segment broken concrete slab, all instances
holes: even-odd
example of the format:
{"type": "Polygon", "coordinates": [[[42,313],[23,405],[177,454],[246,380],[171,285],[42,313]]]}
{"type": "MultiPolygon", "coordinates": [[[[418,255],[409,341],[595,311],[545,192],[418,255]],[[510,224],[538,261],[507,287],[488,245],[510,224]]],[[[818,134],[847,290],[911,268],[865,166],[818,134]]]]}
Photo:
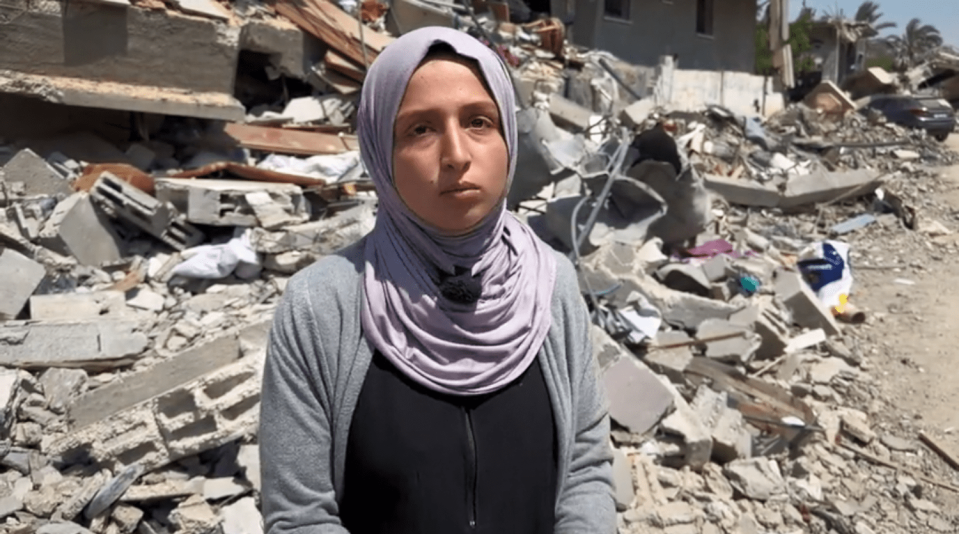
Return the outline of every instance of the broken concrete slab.
{"type": "Polygon", "coordinates": [[[46,275],[46,270],[43,265],[11,249],[7,248],[0,251],[0,305],[0,321],[14,319],[16,318],[46,275]]]}
{"type": "Polygon", "coordinates": [[[52,367],[77,367],[107,369],[126,364],[145,349],[148,343],[147,336],[137,330],[139,322],[131,320],[103,320],[86,322],[51,322],[31,324],[11,324],[0,326],[0,365],[32,369],[52,367]]]}
{"type": "Polygon", "coordinates": [[[122,239],[105,214],[95,206],[87,193],[81,192],[73,195],[58,204],[40,231],[40,242],[45,246],[61,254],[74,256],[82,265],[97,266],[118,261],[122,256],[121,251],[122,239]]]}
{"type": "Polygon", "coordinates": [[[237,461],[243,472],[246,478],[251,484],[258,493],[261,489],[261,475],[260,466],[259,445],[253,444],[245,444],[240,446],[237,456],[237,461]]]}
{"type": "Polygon", "coordinates": [[[173,389],[183,384],[236,361],[240,356],[239,340],[236,334],[231,333],[204,344],[194,347],[163,361],[92,391],[76,400],[69,409],[69,420],[73,428],[81,428],[173,389]]]}
{"type": "Polygon", "coordinates": [[[132,485],[121,497],[119,501],[126,502],[147,503],[202,494],[205,479],[201,478],[187,480],[168,480],[153,484],[132,485]]]}
{"type": "Polygon", "coordinates": [[[624,108],[620,115],[620,119],[623,123],[632,128],[637,128],[641,126],[657,106],[653,98],[645,98],[637,101],[624,108]]]}
{"type": "Polygon", "coordinates": [[[586,108],[557,94],[551,94],[549,97],[549,111],[551,116],[556,123],[562,127],[570,127],[575,131],[583,132],[589,129],[592,120],[593,114],[592,110],[586,108]]]}
{"type": "Polygon", "coordinates": [[[211,179],[196,180],[192,179],[165,178],[156,180],[157,199],[161,202],[169,203],[185,215],[190,223],[220,226],[261,226],[267,229],[275,229],[283,226],[303,223],[309,220],[310,213],[309,206],[299,186],[293,184],[211,179]]]}
{"type": "Polygon", "coordinates": [[[755,207],[777,207],[781,199],[781,194],[774,186],[751,180],[706,174],[703,178],[705,187],[726,200],[730,204],[755,207]]]}
{"type": "Polygon", "coordinates": [[[805,102],[810,108],[821,111],[826,114],[831,115],[843,115],[856,109],[856,105],[848,95],[833,82],[828,79],[822,82],[805,97],[805,102]]]}
{"type": "Polygon", "coordinates": [[[101,291],[92,293],[75,293],[40,295],[36,295],[30,298],[30,316],[32,320],[57,321],[83,320],[101,318],[105,316],[117,317],[122,315],[126,310],[126,302],[124,294],[119,291],[101,291]]]}
{"type": "Polygon", "coordinates": [[[177,250],[183,250],[198,244],[204,240],[203,234],[186,220],[171,204],[162,202],[108,172],[103,172],[91,190],[91,198],[112,217],[128,222],[177,250]]]}
{"type": "Polygon", "coordinates": [[[850,198],[867,194],[873,192],[882,183],[882,178],[875,171],[868,169],[835,172],[819,171],[804,175],[791,177],[786,184],[785,190],[779,204],[780,208],[791,208],[804,205],[835,201],[841,198],[850,198]]]}
{"type": "Polygon", "coordinates": [[[18,409],[24,398],[20,393],[20,388],[22,379],[18,371],[13,369],[0,369],[0,439],[6,439],[10,434],[17,417],[18,409]]]}
{"type": "Polygon", "coordinates": [[[254,228],[250,238],[253,248],[258,252],[268,254],[279,254],[287,252],[306,252],[318,256],[327,255],[348,245],[372,230],[375,220],[372,204],[363,204],[340,213],[335,216],[308,223],[290,226],[277,231],[269,231],[262,228],[254,228]]]}
{"type": "Polygon", "coordinates": [[[127,300],[125,300],[125,304],[133,308],[155,312],[161,311],[164,307],[166,297],[160,294],[150,290],[141,288],[136,290],[134,294],[127,300]]]}
{"type": "Polygon", "coordinates": [[[76,523],[70,522],[51,522],[41,526],[36,530],[36,534],[94,534],[92,531],[76,523]]]}
{"type": "Polygon", "coordinates": [[[248,487],[241,484],[231,477],[222,477],[224,478],[204,479],[202,494],[206,500],[211,501],[219,500],[240,495],[248,491],[248,487]]]}
{"type": "Polygon", "coordinates": [[[765,295],[754,299],[753,304],[733,314],[730,318],[731,323],[747,326],[753,329],[761,338],[761,343],[755,354],[756,358],[765,359],[779,357],[788,346],[790,330],[788,325],[770,297],[765,295]]]}
{"type": "Polygon", "coordinates": [[[93,519],[109,509],[127,490],[144,472],[143,466],[134,463],[128,466],[104,484],[88,504],[84,510],[84,516],[88,519],[93,519]]]}
{"type": "Polygon", "coordinates": [[[602,377],[609,401],[610,415],[616,422],[635,434],[644,434],[654,427],[673,406],[673,399],[669,390],[663,387],[660,381],[652,371],[632,355],[625,353],[606,369],[602,377]]]}
{"type": "Polygon", "coordinates": [[[661,422],[660,428],[667,438],[672,437],[678,440],[681,446],[682,455],[676,460],[668,458],[665,459],[675,463],[678,467],[687,466],[694,470],[699,470],[710,460],[712,449],[712,437],[710,432],[702,423],[696,413],[683,397],[675,386],[661,377],[659,379],[673,395],[675,410],[661,422]]]}
{"type": "Polygon", "coordinates": [[[738,492],[751,499],[765,502],[786,492],[786,485],[775,460],[763,457],[749,459],[737,460],[728,463],[724,468],[724,473],[729,481],[738,492]]]}
{"type": "Polygon", "coordinates": [[[762,344],[762,338],[748,327],[727,320],[709,319],[700,324],[696,333],[696,339],[706,346],[705,356],[722,361],[743,364],[748,363],[762,344]]]}
{"type": "Polygon", "coordinates": [[[821,328],[829,337],[840,333],[839,326],[832,314],[820,300],[803,279],[800,273],[793,271],[781,271],[776,275],[775,286],[776,296],[791,313],[793,321],[800,326],[811,328],[821,328]]]}
{"type": "Polygon", "coordinates": [[[20,182],[24,184],[24,194],[28,196],[57,195],[70,195],[72,190],[68,181],[42,158],[30,149],[23,149],[3,166],[3,180],[10,182],[20,182]]]}
{"type": "Polygon", "coordinates": [[[671,263],[661,267],[656,273],[658,278],[668,288],[705,297],[709,295],[711,284],[701,266],[687,263],[671,263]]]}
{"type": "Polygon", "coordinates": [[[710,432],[713,440],[712,449],[712,457],[722,463],[751,456],[751,436],[745,426],[745,422],[741,413],[728,405],[728,392],[717,392],[706,386],[700,386],[691,404],[692,409],[697,413],[701,422],[710,432]]]}

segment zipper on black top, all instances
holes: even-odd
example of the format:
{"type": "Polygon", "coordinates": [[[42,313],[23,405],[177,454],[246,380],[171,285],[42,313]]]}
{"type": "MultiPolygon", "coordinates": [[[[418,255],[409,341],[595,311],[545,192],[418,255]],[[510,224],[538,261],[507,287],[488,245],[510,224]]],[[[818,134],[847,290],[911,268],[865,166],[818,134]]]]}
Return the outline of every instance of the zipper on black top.
{"type": "Polygon", "coordinates": [[[467,488],[468,518],[468,524],[471,529],[475,529],[477,521],[477,478],[478,471],[476,445],[471,413],[468,408],[464,408],[468,443],[467,488]]]}

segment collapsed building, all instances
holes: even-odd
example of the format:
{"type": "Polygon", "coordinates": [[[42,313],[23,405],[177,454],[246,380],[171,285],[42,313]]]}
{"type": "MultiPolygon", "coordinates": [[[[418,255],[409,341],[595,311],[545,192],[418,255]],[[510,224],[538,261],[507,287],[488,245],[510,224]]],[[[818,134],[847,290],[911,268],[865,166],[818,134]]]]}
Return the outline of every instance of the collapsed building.
{"type": "Polygon", "coordinates": [[[684,533],[945,531],[952,517],[932,501],[937,492],[959,489],[927,464],[911,462],[916,443],[874,423],[879,408],[868,402],[870,345],[860,332],[869,310],[857,310],[851,252],[841,239],[879,229],[936,237],[951,231],[918,211],[917,181],[959,157],[926,136],[853,111],[856,104],[833,84],[788,108],[769,80],[741,72],[680,69],[670,54],[651,67],[569,42],[552,18],[513,24],[494,6],[461,6],[426,0],[352,6],[354,14],[324,0],[266,5],[255,2],[104,0],[95,2],[6,3],[0,13],[9,45],[0,50],[0,108],[3,114],[0,169],[0,518],[9,533],[260,533],[257,417],[260,376],[272,313],[290,275],[371,231],[376,195],[359,159],[352,121],[364,68],[396,34],[418,25],[453,21],[495,46],[511,67],[519,94],[520,155],[508,207],[551,244],[574,258],[592,318],[593,351],[609,398],[619,531],[684,533]],[[836,276],[831,285],[810,274],[827,270],[836,276]]]}

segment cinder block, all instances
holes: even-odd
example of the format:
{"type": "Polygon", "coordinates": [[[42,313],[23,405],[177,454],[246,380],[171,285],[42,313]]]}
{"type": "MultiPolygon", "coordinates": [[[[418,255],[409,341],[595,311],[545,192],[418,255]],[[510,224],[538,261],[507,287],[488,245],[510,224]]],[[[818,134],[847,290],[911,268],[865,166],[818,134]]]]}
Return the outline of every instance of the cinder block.
{"type": "Polygon", "coordinates": [[[751,327],[761,338],[761,344],[755,354],[755,358],[764,359],[775,358],[782,354],[788,345],[789,341],[789,326],[783,318],[778,309],[768,296],[754,297],[754,304],[730,316],[730,323],[751,327]]]}
{"type": "Polygon", "coordinates": [[[84,427],[75,429],[47,445],[44,453],[68,457],[85,456],[115,469],[137,463],[148,471],[189,456],[221,446],[238,438],[254,434],[258,424],[260,387],[263,359],[258,357],[248,357],[200,377],[84,427]]]}
{"type": "Polygon", "coordinates": [[[94,423],[104,418],[169,391],[237,360],[240,355],[239,342],[235,334],[228,334],[209,342],[192,348],[143,370],[134,373],[96,389],[77,399],[69,409],[69,418],[72,428],[80,428],[94,423]]]}
{"type": "Polygon", "coordinates": [[[662,331],[657,333],[655,342],[650,348],[643,360],[653,371],[666,377],[675,384],[685,384],[685,370],[692,361],[694,356],[691,349],[691,338],[683,331],[662,331]]]}
{"type": "Polygon", "coordinates": [[[736,324],[726,320],[709,319],[700,324],[695,337],[706,345],[706,356],[721,361],[745,364],[749,362],[762,343],[761,337],[746,326],[736,324]]]}
{"type": "Polygon", "coordinates": [[[792,271],[780,271],[776,277],[775,286],[776,296],[792,314],[793,321],[800,326],[811,328],[822,328],[828,336],[838,335],[840,330],[832,314],[804,281],[799,273],[792,271]]]}
{"type": "Polygon", "coordinates": [[[105,214],[95,207],[88,194],[80,192],[75,194],[58,204],[40,231],[40,240],[43,245],[61,254],[74,256],[81,264],[95,266],[116,262],[122,258],[121,247],[122,239],[105,214]]]}
{"type": "Polygon", "coordinates": [[[122,219],[162,241],[177,250],[182,250],[198,244],[205,238],[202,233],[185,219],[171,204],[162,202],[120,179],[108,172],[103,172],[91,190],[91,198],[112,217],[122,219]]]}
{"type": "Polygon", "coordinates": [[[310,209],[300,187],[292,184],[255,182],[234,180],[200,180],[166,178],[156,180],[157,198],[160,202],[169,203],[186,215],[187,220],[193,223],[220,226],[259,226],[269,229],[303,223],[309,220],[310,209]]]}
{"type": "Polygon", "coordinates": [[[40,283],[46,274],[45,266],[11,249],[7,248],[0,252],[0,320],[8,320],[16,318],[40,283]]]}

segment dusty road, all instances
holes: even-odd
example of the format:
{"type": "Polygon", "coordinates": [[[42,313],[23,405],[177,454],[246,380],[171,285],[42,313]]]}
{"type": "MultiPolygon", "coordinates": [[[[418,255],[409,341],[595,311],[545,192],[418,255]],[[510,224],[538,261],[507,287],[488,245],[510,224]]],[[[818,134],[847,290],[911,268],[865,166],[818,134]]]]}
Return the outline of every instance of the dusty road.
{"type": "MultiPolygon", "coordinates": [[[[958,233],[936,238],[917,236],[929,253],[910,258],[908,253],[896,259],[907,268],[882,268],[858,271],[856,301],[874,313],[869,325],[863,328],[862,333],[882,342],[886,348],[868,356],[879,388],[886,402],[897,407],[899,413],[912,418],[918,426],[936,430],[959,452],[959,255],[954,252],[959,237],[958,233]]],[[[944,186],[933,194],[942,195],[937,201],[951,208],[952,219],[939,221],[954,231],[959,230],[959,165],[940,169],[944,186]]],[[[959,134],[945,141],[955,150],[959,150],[959,134]]],[[[888,250],[885,255],[891,259],[902,251],[888,250]]]]}

